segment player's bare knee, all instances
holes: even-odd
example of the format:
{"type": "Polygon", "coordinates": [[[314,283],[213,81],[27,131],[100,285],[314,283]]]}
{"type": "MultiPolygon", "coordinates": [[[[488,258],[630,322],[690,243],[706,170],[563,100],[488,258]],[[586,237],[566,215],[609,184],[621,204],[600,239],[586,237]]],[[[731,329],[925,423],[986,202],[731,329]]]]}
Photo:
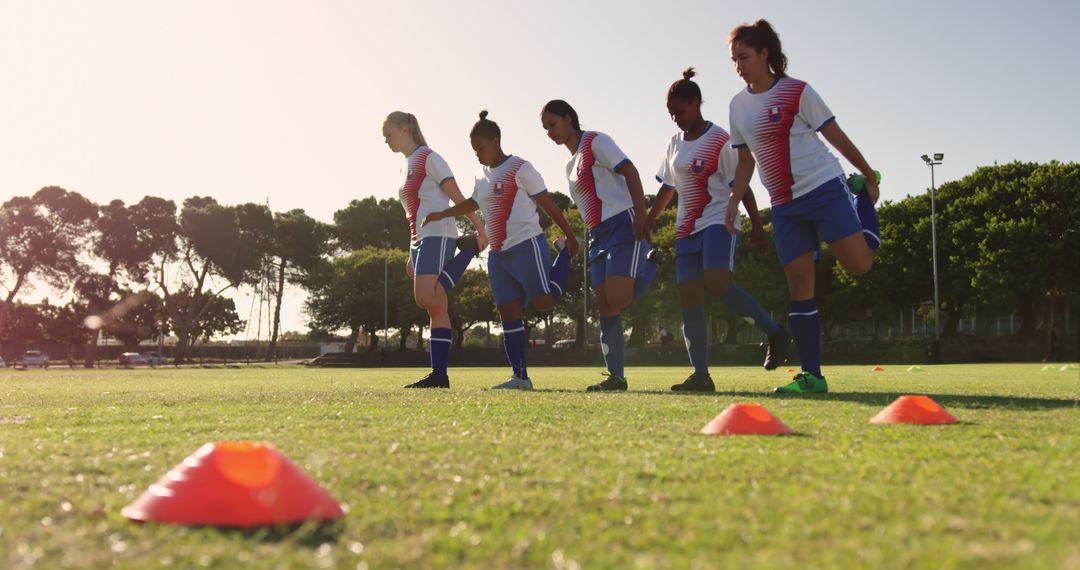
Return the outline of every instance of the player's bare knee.
{"type": "Polygon", "coordinates": [[[533,299],[530,303],[533,308],[538,311],[545,312],[551,311],[554,307],[555,303],[551,294],[544,294],[533,299]]]}
{"type": "Polygon", "coordinates": [[[853,260],[848,261],[848,263],[843,264],[845,271],[852,275],[862,275],[868,272],[871,268],[873,264],[874,258],[871,254],[865,256],[861,256],[853,260]]]}

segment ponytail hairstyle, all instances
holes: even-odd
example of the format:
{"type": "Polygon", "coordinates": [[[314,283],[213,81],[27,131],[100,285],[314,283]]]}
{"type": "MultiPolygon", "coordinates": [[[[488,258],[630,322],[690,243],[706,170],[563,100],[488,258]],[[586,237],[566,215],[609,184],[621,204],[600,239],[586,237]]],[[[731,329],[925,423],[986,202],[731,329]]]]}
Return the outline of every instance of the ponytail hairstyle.
{"type": "Polygon", "coordinates": [[[747,46],[759,53],[764,49],[768,50],[767,62],[772,74],[779,78],[787,77],[786,70],[788,61],[782,50],[780,38],[769,22],[764,19],[760,19],[752,25],[744,24],[737,27],[729,34],[728,43],[732,44],[737,42],[747,46]]]}
{"type": "Polygon", "coordinates": [[[487,119],[488,114],[488,110],[482,110],[479,114],[480,119],[475,123],[470,132],[470,138],[481,136],[487,139],[501,138],[501,131],[498,125],[494,122],[487,119]]]}
{"type": "Polygon", "coordinates": [[[413,114],[400,111],[394,111],[388,115],[385,122],[398,127],[404,127],[409,129],[413,142],[418,145],[427,145],[426,141],[420,129],[417,119],[413,114]]]}
{"type": "Polygon", "coordinates": [[[560,99],[556,99],[548,102],[543,108],[541,114],[545,112],[549,112],[561,117],[570,116],[572,126],[576,132],[581,133],[582,129],[580,125],[578,114],[570,104],[565,101],[560,99]]]}
{"type": "Polygon", "coordinates": [[[703,102],[701,91],[697,83],[693,82],[691,78],[697,75],[693,67],[689,67],[683,73],[683,78],[672,83],[667,94],[667,101],[669,102],[675,99],[691,102],[703,102]]]}

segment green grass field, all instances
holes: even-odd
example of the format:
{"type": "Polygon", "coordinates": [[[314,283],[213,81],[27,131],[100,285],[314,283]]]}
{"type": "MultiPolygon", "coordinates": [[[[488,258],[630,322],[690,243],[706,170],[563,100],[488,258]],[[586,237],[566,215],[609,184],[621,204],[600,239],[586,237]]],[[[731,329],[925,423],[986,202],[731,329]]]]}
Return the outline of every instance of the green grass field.
{"type": "Polygon", "coordinates": [[[766,393],[791,375],[748,368],[714,368],[716,395],[675,395],[666,390],[689,372],[680,368],[630,368],[631,393],[586,395],[580,388],[601,378],[593,368],[532,368],[536,391],[527,393],[484,390],[506,378],[504,369],[452,369],[453,390],[415,392],[398,389],[424,371],[302,368],[0,371],[0,567],[337,567],[762,568],[789,567],[1080,568],[1080,369],[1040,371],[1042,364],[929,366],[914,374],[897,365],[873,374],[868,366],[826,368],[833,393],[822,397],[777,397],[766,393]],[[208,441],[249,439],[270,441],[351,509],[337,525],[251,532],[129,523],[119,511],[171,468],[208,441]],[[704,424],[733,402],[760,402],[798,433],[788,437],[711,437],[697,433],[704,424]],[[871,425],[868,420],[898,395],[929,393],[961,422],[947,426],[871,425]]]}

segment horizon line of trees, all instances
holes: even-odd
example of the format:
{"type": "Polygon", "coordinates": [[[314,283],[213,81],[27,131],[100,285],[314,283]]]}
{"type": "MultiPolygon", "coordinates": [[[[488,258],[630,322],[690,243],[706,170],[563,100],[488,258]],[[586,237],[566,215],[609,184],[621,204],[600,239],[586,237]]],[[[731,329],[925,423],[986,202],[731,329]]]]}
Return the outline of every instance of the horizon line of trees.
{"type": "MultiPolygon", "coordinates": [[[[332,224],[313,219],[300,209],[277,213],[260,204],[221,205],[212,197],[192,196],[178,208],[174,202],[149,195],[131,206],[117,199],[99,206],[77,193],[50,185],[29,196],[15,197],[0,205],[0,345],[50,340],[74,349],[82,345],[90,360],[100,329],[129,345],[164,333],[177,335],[176,360],[182,363],[195,342],[241,331],[244,325],[226,291],[246,285],[273,301],[272,324],[265,358],[272,358],[280,333],[281,300],[288,287],[300,287],[309,294],[304,309],[314,339],[346,331],[350,352],[359,342],[375,350],[380,330],[396,329],[401,350],[411,335],[427,326],[427,316],[412,300],[412,283],[405,274],[410,235],[397,199],[356,198],[334,214],[332,224]],[[71,299],[62,306],[22,303],[32,279],[42,280],[71,299]]],[[[1040,313],[1051,324],[1060,305],[1076,302],[1080,280],[1080,164],[1055,162],[1041,164],[1017,162],[984,167],[936,189],[939,266],[943,336],[955,335],[964,313],[1021,315],[1020,337],[1032,338],[1040,313]]],[[[926,316],[926,301],[933,296],[929,192],[921,192],[898,201],[878,204],[883,239],[873,270],[860,278],[845,274],[825,247],[818,269],[817,294],[826,324],[872,320],[876,323],[915,306],[926,316]]],[[[658,219],[653,245],[669,253],[651,290],[624,313],[632,347],[644,345],[661,323],[677,324],[679,314],[674,272],[674,206],[658,219]]],[[[774,249],[759,257],[745,240],[740,240],[734,279],[776,315],[786,313],[787,289],[774,249]]],[[[484,270],[471,269],[450,294],[456,348],[472,326],[499,321],[484,270]]],[[[567,293],[551,314],[526,316],[527,329],[543,325],[550,343],[562,323],[569,323],[580,343],[586,329],[582,255],[573,261],[567,293]]],[[[580,237],[584,232],[581,220],[568,195],[552,192],[580,237]]],[[[714,303],[709,308],[731,328],[743,326],[714,303]]],[[[559,230],[541,214],[544,229],[552,239],[559,230]]],[[[761,212],[771,239],[770,211],[761,212]]],[[[590,298],[589,321],[597,318],[590,298]]]]}

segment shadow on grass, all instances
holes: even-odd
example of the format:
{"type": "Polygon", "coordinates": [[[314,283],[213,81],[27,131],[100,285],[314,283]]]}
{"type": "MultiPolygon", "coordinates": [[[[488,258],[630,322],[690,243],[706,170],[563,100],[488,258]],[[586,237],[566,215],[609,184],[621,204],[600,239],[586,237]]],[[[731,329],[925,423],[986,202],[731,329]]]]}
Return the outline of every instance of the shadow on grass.
{"type": "MultiPolygon", "coordinates": [[[[724,398],[736,397],[778,399],[797,399],[817,401],[833,401],[857,403],[870,406],[883,407],[891,403],[899,397],[913,394],[909,392],[831,392],[827,394],[799,395],[744,391],[690,392],[677,392],[652,390],[639,392],[643,394],[685,397],[701,397],[724,398]]],[[[986,409],[1007,408],[1033,410],[1071,408],[1080,408],[1080,399],[1036,398],[1030,397],[1010,396],[946,394],[924,393],[946,408],[986,409]]]]}
{"type": "Polygon", "coordinates": [[[226,537],[237,537],[263,543],[288,543],[310,548],[316,548],[327,542],[336,542],[344,528],[344,524],[340,518],[336,521],[320,522],[308,522],[247,528],[204,526],[196,525],[187,527],[194,531],[217,534],[226,537]]]}

